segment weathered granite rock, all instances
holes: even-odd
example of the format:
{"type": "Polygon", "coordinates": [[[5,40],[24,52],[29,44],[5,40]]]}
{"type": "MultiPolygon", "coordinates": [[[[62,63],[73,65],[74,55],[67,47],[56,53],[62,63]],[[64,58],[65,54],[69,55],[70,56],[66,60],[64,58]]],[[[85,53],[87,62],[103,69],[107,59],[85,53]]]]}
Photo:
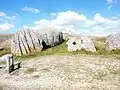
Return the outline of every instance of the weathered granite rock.
{"type": "Polygon", "coordinates": [[[68,40],[66,44],[68,45],[68,51],[71,51],[69,52],[74,51],[75,51],[83,49],[87,51],[96,52],[96,49],[94,45],[90,39],[86,36],[75,36],[77,37],[72,37],[68,40]]]}
{"type": "MultiPolygon", "coordinates": [[[[46,30],[38,33],[42,36],[42,38],[43,40],[47,46],[54,46],[59,44],[63,42],[63,33],[55,30],[46,30]]],[[[38,31],[39,31],[39,30],[38,29],[38,31]]]]}
{"type": "Polygon", "coordinates": [[[43,48],[42,43],[42,39],[38,37],[36,32],[33,30],[27,29],[23,29],[19,31],[15,34],[15,35],[12,40],[11,48],[11,52],[17,55],[18,55],[22,56],[20,55],[32,54],[30,53],[41,51],[43,48]]]}
{"type": "Polygon", "coordinates": [[[114,33],[116,34],[112,34],[107,37],[106,46],[106,50],[120,49],[120,33],[114,33]]]}

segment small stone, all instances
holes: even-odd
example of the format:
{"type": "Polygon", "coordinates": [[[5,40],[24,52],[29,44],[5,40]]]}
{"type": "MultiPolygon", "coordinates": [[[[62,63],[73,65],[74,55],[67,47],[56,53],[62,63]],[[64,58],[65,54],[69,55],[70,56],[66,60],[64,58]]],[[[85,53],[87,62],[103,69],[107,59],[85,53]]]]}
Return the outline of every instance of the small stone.
{"type": "Polygon", "coordinates": [[[0,50],[4,50],[4,47],[0,47],[0,50]]]}

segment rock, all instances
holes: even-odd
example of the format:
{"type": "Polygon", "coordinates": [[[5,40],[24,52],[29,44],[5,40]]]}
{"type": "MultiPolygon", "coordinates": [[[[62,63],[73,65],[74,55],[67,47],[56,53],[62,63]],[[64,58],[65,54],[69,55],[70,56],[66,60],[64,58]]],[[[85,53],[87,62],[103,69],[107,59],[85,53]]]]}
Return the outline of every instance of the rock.
{"type": "Polygon", "coordinates": [[[0,47],[0,50],[4,50],[4,47],[0,47]]]}
{"type": "Polygon", "coordinates": [[[63,36],[62,32],[55,31],[51,30],[48,30],[43,32],[39,32],[34,30],[28,29],[22,29],[18,31],[14,36],[12,40],[11,47],[11,51],[13,54],[21,56],[22,55],[30,54],[32,53],[41,51],[47,47],[52,46],[58,45],[59,44],[63,42],[63,36]]]}
{"type": "MultiPolygon", "coordinates": [[[[38,33],[41,35],[43,40],[47,46],[55,46],[63,42],[63,33],[55,30],[46,30],[38,33]]],[[[38,31],[39,31],[39,30],[38,29],[38,31]]]]}
{"type": "Polygon", "coordinates": [[[120,33],[114,33],[116,34],[112,34],[108,36],[107,37],[106,46],[106,50],[120,49],[120,33]]]}
{"type": "Polygon", "coordinates": [[[42,39],[37,36],[37,33],[32,30],[28,29],[23,29],[19,31],[18,31],[14,36],[12,40],[11,47],[11,51],[13,54],[21,56],[22,55],[31,54],[32,53],[41,51],[43,48],[42,43],[42,39]]]}
{"type": "Polygon", "coordinates": [[[14,66],[13,67],[14,63],[13,56],[12,54],[5,54],[7,55],[2,55],[4,56],[0,57],[0,63],[2,61],[6,61],[6,67],[7,73],[8,73],[12,72],[10,71],[13,70],[14,66]]]}
{"type": "Polygon", "coordinates": [[[6,54],[0,57],[0,63],[2,61],[6,61],[9,57],[12,58],[14,56],[11,54],[6,54]]]}
{"type": "Polygon", "coordinates": [[[69,52],[74,51],[75,51],[83,49],[87,51],[96,52],[96,49],[94,45],[91,40],[92,39],[90,39],[86,36],[75,36],[77,37],[72,37],[68,40],[66,44],[68,45],[68,51],[71,51],[69,52]]]}

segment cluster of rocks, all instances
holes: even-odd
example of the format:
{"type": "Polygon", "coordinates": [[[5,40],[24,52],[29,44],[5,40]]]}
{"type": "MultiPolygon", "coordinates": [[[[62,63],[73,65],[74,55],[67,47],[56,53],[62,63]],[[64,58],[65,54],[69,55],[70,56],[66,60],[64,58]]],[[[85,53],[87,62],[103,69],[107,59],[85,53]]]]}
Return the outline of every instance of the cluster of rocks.
{"type": "MultiPolygon", "coordinates": [[[[96,52],[96,50],[95,46],[92,41],[91,39],[86,36],[81,36],[83,35],[80,36],[69,38],[68,42],[66,43],[68,46],[68,51],[75,51],[83,49],[87,51],[96,52]]],[[[108,36],[107,37],[105,48],[105,50],[109,50],[109,51],[113,50],[120,49],[120,33],[115,33],[113,34],[112,34],[108,36]]]]}
{"type": "MultiPolygon", "coordinates": [[[[11,47],[11,51],[13,54],[20,55],[20,56],[23,55],[30,54],[35,52],[39,52],[46,48],[54,46],[59,44],[63,42],[64,37],[65,37],[63,33],[58,31],[53,30],[41,31],[37,30],[39,31],[28,29],[22,29],[20,30],[16,33],[12,39],[11,47]]],[[[96,49],[94,44],[90,38],[84,35],[79,35],[81,36],[71,36],[67,42],[66,44],[67,44],[68,51],[75,51],[83,49],[87,51],[96,52],[96,49]]],[[[106,48],[104,49],[111,50],[120,48],[120,33],[116,33],[116,34],[109,35],[107,38],[106,44],[106,48]]]]}
{"type": "Polygon", "coordinates": [[[54,46],[59,44],[63,42],[63,36],[62,32],[52,31],[52,30],[45,32],[40,33],[34,30],[28,29],[21,29],[23,30],[19,30],[14,36],[12,40],[11,47],[11,51],[12,53],[20,56],[23,55],[30,54],[32,53],[41,51],[48,46],[54,46]]]}

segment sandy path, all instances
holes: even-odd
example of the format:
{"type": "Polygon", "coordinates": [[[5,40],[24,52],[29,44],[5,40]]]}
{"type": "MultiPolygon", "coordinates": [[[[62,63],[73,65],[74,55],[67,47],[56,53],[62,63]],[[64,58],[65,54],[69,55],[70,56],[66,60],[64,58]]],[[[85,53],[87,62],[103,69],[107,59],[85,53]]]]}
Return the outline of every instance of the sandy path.
{"type": "Polygon", "coordinates": [[[114,59],[109,59],[97,57],[93,57],[77,56],[43,56],[41,57],[22,62],[21,68],[15,71],[10,74],[6,74],[5,69],[4,67],[0,69],[0,90],[120,90],[120,60],[114,59]]]}

